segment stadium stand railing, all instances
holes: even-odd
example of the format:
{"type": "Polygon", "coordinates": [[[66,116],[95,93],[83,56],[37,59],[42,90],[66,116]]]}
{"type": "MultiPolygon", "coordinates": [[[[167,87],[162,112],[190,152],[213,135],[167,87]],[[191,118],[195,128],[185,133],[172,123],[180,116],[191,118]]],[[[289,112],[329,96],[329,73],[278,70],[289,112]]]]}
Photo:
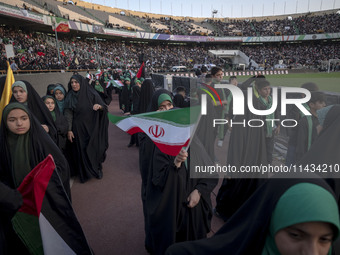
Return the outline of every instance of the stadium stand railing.
{"type": "Polygon", "coordinates": [[[77,6],[77,7],[88,14],[88,15],[102,24],[105,24],[105,21],[104,21],[99,17],[95,15],[94,15],[85,8],[80,6],[77,6]]]}

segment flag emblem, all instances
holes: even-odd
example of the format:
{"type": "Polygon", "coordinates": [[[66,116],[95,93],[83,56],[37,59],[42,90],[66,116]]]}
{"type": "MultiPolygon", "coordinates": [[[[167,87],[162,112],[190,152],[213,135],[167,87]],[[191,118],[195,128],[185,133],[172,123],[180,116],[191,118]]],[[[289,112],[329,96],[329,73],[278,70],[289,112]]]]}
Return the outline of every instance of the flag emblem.
{"type": "Polygon", "coordinates": [[[150,125],[149,132],[149,133],[155,137],[156,138],[163,137],[165,133],[164,129],[161,127],[158,126],[160,125],[152,125],[151,127],[150,125]]]}

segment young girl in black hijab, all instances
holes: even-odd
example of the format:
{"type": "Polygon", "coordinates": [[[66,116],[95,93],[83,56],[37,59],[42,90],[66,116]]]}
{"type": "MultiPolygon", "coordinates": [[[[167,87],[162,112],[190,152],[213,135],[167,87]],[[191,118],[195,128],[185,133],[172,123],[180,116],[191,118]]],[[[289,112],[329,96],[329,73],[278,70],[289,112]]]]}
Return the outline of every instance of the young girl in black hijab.
{"type": "Polygon", "coordinates": [[[314,254],[332,255],[332,243],[339,235],[339,216],[337,203],[333,192],[324,180],[315,177],[308,179],[273,179],[269,180],[259,188],[213,237],[201,240],[176,244],[167,250],[166,255],[206,255],[222,254],[239,255],[243,254],[266,255],[314,254]]]}
{"type": "Polygon", "coordinates": [[[26,81],[15,81],[12,86],[12,90],[13,96],[12,94],[11,102],[18,102],[23,104],[27,106],[38,120],[44,129],[50,136],[56,144],[58,140],[57,130],[51,115],[39,95],[30,83],[26,81]]]}
{"type": "Polygon", "coordinates": [[[65,117],[60,111],[58,106],[57,105],[56,100],[54,97],[50,96],[47,95],[42,98],[45,104],[49,110],[52,116],[54,122],[57,129],[58,137],[58,146],[64,154],[66,147],[67,136],[68,126],[67,121],[65,117]]]}
{"type": "Polygon", "coordinates": [[[4,183],[13,188],[17,188],[25,177],[30,171],[50,154],[53,156],[58,172],[62,180],[65,190],[70,198],[70,187],[69,183],[70,175],[70,171],[68,163],[60,150],[43,129],[40,124],[27,107],[19,103],[11,103],[4,108],[0,130],[0,148],[3,153],[3,155],[0,160],[0,178],[4,183]],[[17,122],[21,122],[11,130],[10,124],[17,122]],[[9,116],[17,111],[18,116],[9,116]],[[23,123],[27,124],[25,127],[23,123]]]}

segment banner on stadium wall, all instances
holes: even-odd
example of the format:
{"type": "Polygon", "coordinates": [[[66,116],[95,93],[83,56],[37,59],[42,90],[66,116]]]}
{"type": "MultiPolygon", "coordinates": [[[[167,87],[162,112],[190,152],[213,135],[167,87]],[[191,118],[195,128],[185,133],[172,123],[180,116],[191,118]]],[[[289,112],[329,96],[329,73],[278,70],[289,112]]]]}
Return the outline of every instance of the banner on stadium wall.
{"type": "Polygon", "coordinates": [[[107,35],[117,36],[124,37],[138,38],[137,33],[135,32],[131,32],[118,30],[110,29],[104,29],[104,33],[107,35]]]}
{"type": "Polygon", "coordinates": [[[1,5],[0,6],[0,14],[6,15],[14,18],[18,18],[27,20],[39,23],[44,23],[43,15],[35,14],[23,9],[13,8],[1,5]]]}

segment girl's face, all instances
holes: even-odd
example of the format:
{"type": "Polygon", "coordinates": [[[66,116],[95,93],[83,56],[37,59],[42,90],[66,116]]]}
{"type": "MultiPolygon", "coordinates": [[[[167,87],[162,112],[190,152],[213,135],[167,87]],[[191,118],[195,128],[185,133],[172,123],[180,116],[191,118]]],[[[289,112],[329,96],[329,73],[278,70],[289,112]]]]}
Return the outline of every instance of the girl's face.
{"type": "Polygon", "coordinates": [[[333,240],[334,234],[330,224],[323,222],[307,222],[293,225],[278,231],[275,236],[275,242],[278,249],[281,255],[306,255],[304,254],[313,255],[327,255],[331,246],[333,240]]]}
{"type": "Polygon", "coordinates": [[[45,104],[49,110],[50,111],[54,111],[55,107],[55,101],[51,98],[46,98],[44,102],[45,102],[45,104]]]}
{"type": "Polygon", "coordinates": [[[58,101],[62,101],[64,99],[64,95],[61,90],[56,90],[55,93],[55,97],[58,101]]]}
{"type": "Polygon", "coordinates": [[[7,117],[7,126],[10,131],[15,134],[20,135],[26,134],[29,131],[30,127],[30,121],[29,117],[27,113],[21,109],[15,109],[11,110],[7,117]]]}
{"type": "Polygon", "coordinates": [[[166,100],[162,102],[159,106],[158,110],[160,111],[164,111],[169,110],[173,108],[173,105],[170,101],[166,100]]]}
{"type": "Polygon", "coordinates": [[[17,102],[18,101],[20,103],[25,103],[27,100],[27,93],[23,88],[19,86],[14,86],[16,87],[13,87],[12,91],[13,95],[17,102]]]}
{"type": "Polygon", "coordinates": [[[223,72],[224,71],[219,71],[213,76],[215,80],[220,81],[222,80],[224,75],[223,72]]]}
{"type": "Polygon", "coordinates": [[[265,86],[267,87],[264,87],[260,89],[258,89],[258,92],[260,96],[264,98],[268,98],[268,95],[269,97],[271,91],[271,87],[269,86],[265,86]]]}

